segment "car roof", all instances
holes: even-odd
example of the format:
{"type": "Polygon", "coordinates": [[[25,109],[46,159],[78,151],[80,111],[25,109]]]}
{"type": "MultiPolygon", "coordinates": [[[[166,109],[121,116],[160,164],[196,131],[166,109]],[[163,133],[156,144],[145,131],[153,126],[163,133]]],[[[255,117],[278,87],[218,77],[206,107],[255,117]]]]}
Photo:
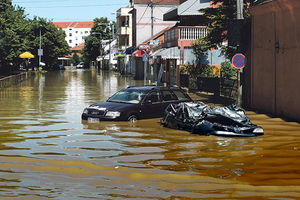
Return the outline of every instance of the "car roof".
{"type": "Polygon", "coordinates": [[[156,86],[131,86],[125,89],[126,90],[136,90],[145,92],[149,92],[151,90],[171,90],[169,89],[173,90],[177,90],[181,89],[178,87],[172,87],[156,86]]]}

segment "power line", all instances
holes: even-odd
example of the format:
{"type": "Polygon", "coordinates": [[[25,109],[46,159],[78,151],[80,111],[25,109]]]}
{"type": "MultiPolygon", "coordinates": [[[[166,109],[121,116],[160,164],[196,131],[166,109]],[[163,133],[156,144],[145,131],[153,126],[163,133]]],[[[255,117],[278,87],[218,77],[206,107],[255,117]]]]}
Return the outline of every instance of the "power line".
{"type": "Polygon", "coordinates": [[[139,23],[145,14],[149,6],[150,5],[148,5],[145,10],[140,19],[138,22],[139,23]]]}
{"type": "Polygon", "coordinates": [[[69,6],[68,5],[62,6],[52,6],[36,7],[25,7],[28,8],[61,8],[65,7],[63,8],[68,7],[68,8],[77,7],[99,7],[110,6],[121,5],[119,4],[103,4],[101,5],[85,5],[69,6]]]}

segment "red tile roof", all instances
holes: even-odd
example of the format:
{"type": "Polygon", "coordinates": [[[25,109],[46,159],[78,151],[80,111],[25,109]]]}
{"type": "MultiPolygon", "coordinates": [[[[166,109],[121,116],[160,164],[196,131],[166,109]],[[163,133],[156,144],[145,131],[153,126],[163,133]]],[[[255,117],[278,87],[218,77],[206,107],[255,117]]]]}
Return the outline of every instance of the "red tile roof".
{"type": "Polygon", "coordinates": [[[77,21],[73,22],[51,22],[57,27],[59,27],[63,29],[70,27],[68,28],[92,28],[94,26],[94,22],[92,21],[77,21]]]}
{"type": "MultiPolygon", "coordinates": [[[[162,5],[179,5],[185,2],[186,1],[188,0],[153,0],[154,5],[155,4],[162,5]]],[[[134,4],[147,4],[151,3],[151,0],[134,0],[134,4]]],[[[132,0],[129,1],[132,2],[132,0]]]]}
{"type": "Polygon", "coordinates": [[[72,51],[81,51],[84,47],[85,43],[82,43],[70,49],[72,51]]]}

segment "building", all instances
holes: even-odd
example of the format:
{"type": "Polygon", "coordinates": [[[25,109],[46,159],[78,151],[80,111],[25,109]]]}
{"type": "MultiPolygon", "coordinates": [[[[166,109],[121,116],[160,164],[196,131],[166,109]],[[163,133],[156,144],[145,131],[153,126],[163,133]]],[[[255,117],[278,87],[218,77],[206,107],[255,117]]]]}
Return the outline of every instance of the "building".
{"type": "Polygon", "coordinates": [[[143,42],[150,38],[161,31],[168,27],[174,26],[177,21],[164,21],[163,16],[167,11],[186,1],[187,0],[130,0],[132,10],[133,26],[133,47],[137,47],[143,42]]]}
{"type": "Polygon", "coordinates": [[[300,84],[299,74],[300,76],[300,26],[299,22],[300,18],[300,0],[261,0],[250,10],[252,17],[251,50],[251,71],[250,80],[251,86],[250,97],[251,99],[249,107],[259,111],[273,114],[278,116],[300,121],[300,92],[297,88],[300,84]]]}
{"type": "MultiPolygon", "coordinates": [[[[160,45],[153,49],[155,53],[151,54],[155,61],[153,65],[154,77],[158,76],[160,74],[154,72],[164,71],[163,77],[158,77],[159,82],[161,78],[166,85],[180,85],[180,66],[197,64],[196,56],[194,55],[192,47],[196,40],[206,36],[207,32],[207,26],[206,28],[207,21],[199,11],[202,8],[210,7],[210,0],[205,0],[197,1],[189,0],[164,13],[163,17],[165,21],[177,21],[177,24],[172,27],[165,29],[164,34],[163,41],[159,41],[160,45]]],[[[208,52],[208,57],[202,60],[203,64],[208,64],[213,66],[220,67],[220,64],[226,60],[219,50],[215,49],[208,52]]]]}
{"type": "Polygon", "coordinates": [[[79,21],[75,22],[53,22],[53,23],[56,27],[61,28],[65,31],[66,35],[66,40],[68,44],[71,48],[75,47],[83,43],[84,43],[85,39],[89,34],[90,36],[91,29],[94,25],[94,22],[92,21],[79,21]]]}
{"type": "MultiPolygon", "coordinates": [[[[130,5],[125,8],[122,8],[117,11],[117,20],[118,46],[119,50],[118,63],[117,67],[121,74],[128,74],[126,73],[134,74],[141,69],[136,69],[142,67],[132,54],[136,48],[145,41],[163,30],[176,24],[176,21],[167,22],[163,21],[163,14],[167,12],[167,11],[172,8],[187,0],[130,0],[130,5]]],[[[134,76],[138,79],[143,79],[143,76],[134,76]]]]}

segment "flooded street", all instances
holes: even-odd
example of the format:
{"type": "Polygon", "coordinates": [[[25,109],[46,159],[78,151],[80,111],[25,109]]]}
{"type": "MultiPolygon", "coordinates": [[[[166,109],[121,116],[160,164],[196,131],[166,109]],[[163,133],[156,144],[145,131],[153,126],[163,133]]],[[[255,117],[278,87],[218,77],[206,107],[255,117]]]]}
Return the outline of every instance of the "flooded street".
{"type": "Polygon", "coordinates": [[[263,127],[265,131],[265,136],[253,138],[230,138],[194,135],[188,132],[165,128],[159,125],[160,119],[142,120],[136,123],[120,122],[111,122],[89,123],[81,120],[81,113],[86,106],[106,99],[119,90],[128,86],[141,84],[128,77],[119,77],[107,72],[71,68],[64,71],[39,74],[15,87],[8,88],[0,92],[0,199],[60,199],[82,200],[87,199],[167,199],[171,200],[188,199],[258,199],[283,200],[300,199],[300,124],[292,122],[287,122],[277,118],[271,118],[265,115],[247,112],[252,122],[263,127]]]}

